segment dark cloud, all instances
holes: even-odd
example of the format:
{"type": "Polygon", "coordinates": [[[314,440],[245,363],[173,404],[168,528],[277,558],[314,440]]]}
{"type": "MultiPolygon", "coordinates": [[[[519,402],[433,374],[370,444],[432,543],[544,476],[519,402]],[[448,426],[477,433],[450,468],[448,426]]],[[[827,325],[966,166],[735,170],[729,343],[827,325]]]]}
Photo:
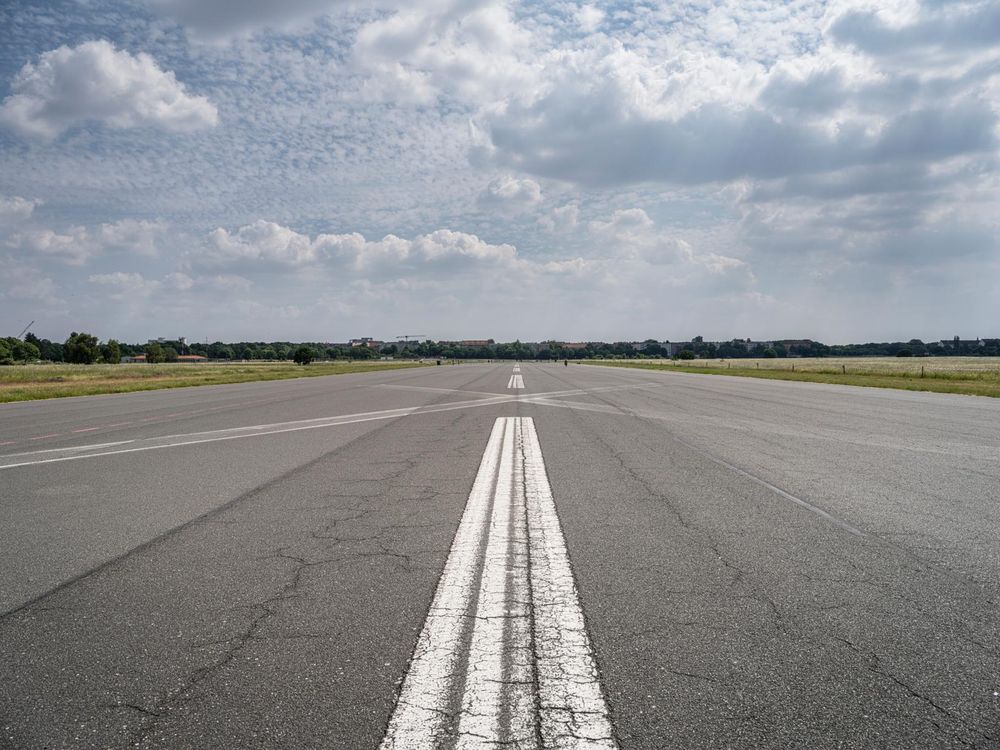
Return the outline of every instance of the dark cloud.
{"type": "Polygon", "coordinates": [[[833,171],[856,165],[895,162],[928,162],[964,154],[989,151],[996,147],[996,115],[988,105],[974,100],[905,112],[892,119],[879,133],[871,134],[859,123],[844,123],[834,134],[825,128],[783,121],[757,108],[737,110],[718,104],[705,105],[675,120],[655,120],[610,113],[604,118],[579,119],[574,108],[544,97],[526,110],[510,110],[492,122],[490,132],[497,160],[504,165],[535,174],[596,186],[655,181],[690,185],[749,177],[763,179],[833,171]]]}
{"type": "Polygon", "coordinates": [[[172,19],[185,28],[188,33],[197,38],[215,40],[246,34],[260,28],[273,28],[282,29],[301,21],[349,4],[346,0],[270,0],[151,0],[152,7],[158,12],[172,19]]]}
{"type": "Polygon", "coordinates": [[[921,49],[937,48],[962,52],[975,48],[995,46],[1000,38],[1000,3],[986,2],[971,6],[946,4],[929,5],[931,12],[924,14],[915,22],[898,27],[891,27],[882,20],[876,11],[852,11],[839,18],[832,27],[831,32],[835,40],[875,56],[899,54],[921,49]]]}

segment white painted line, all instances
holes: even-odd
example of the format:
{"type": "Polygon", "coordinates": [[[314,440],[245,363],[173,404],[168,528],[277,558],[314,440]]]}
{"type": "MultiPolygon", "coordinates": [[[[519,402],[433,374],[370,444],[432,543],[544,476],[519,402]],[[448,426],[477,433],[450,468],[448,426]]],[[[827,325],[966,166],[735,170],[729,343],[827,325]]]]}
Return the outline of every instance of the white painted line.
{"type": "Polygon", "coordinates": [[[3,454],[0,459],[57,453],[71,453],[89,450],[93,450],[128,444],[134,442],[133,440],[124,440],[104,443],[55,448],[7,454],[3,454]]]}
{"type": "Polygon", "coordinates": [[[520,420],[530,553],[530,579],[534,617],[534,638],[539,698],[542,747],[547,748],[617,748],[602,691],[554,502],[533,420],[524,418],[520,420]]]}
{"type": "Polygon", "coordinates": [[[456,750],[471,750],[482,746],[484,737],[527,742],[534,736],[531,714],[531,692],[527,683],[515,684],[507,681],[507,667],[515,649],[520,659],[530,658],[530,641],[526,638],[508,648],[505,641],[508,619],[516,617],[525,620],[530,616],[529,601],[512,599],[507,588],[512,572],[526,576],[526,568],[514,569],[510,564],[512,537],[512,510],[518,505],[523,520],[523,502],[514,502],[514,495],[523,498],[523,487],[514,483],[515,421],[508,418],[505,422],[505,438],[494,495],[492,515],[470,647],[456,750]],[[510,738],[503,722],[506,717],[523,730],[520,737],[510,738]],[[507,709],[517,706],[520,715],[510,717],[507,709]]]}
{"type": "MultiPolygon", "coordinates": [[[[0,465],[0,470],[29,466],[131,453],[279,434],[315,429],[326,428],[377,420],[399,418],[419,414],[425,414],[513,402],[515,396],[497,395],[490,398],[421,407],[413,407],[307,420],[232,428],[214,431],[167,436],[148,439],[145,444],[123,449],[25,461],[0,465]]],[[[0,456],[0,460],[21,455],[11,454],[0,456]]],[[[80,446],[81,452],[94,446],[80,446]]],[[[137,439],[129,442],[144,442],[137,439]]]]}
{"type": "Polygon", "coordinates": [[[510,389],[523,389],[524,385],[523,376],[518,373],[513,373],[508,381],[507,388],[510,389]]]}
{"type": "Polygon", "coordinates": [[[533,421],[529,418],[501,418],[496,421],[462,519],[380,750],[478,749],[504,746],[524,749],[611,750],[617,747],[601,689],[533,421]]]}
{"type": "Polygon", "coordinates": [[[495,476],[506,432],[506,420],[498,419],[495,423],[426,620],[418,641],[392,718],[380,747],[386,750],[430,750],[437,747],[437,737],[446,731],[445,721],[466,631],[468,605],[475,587],[485,525],[495,485],[495,476]]]}

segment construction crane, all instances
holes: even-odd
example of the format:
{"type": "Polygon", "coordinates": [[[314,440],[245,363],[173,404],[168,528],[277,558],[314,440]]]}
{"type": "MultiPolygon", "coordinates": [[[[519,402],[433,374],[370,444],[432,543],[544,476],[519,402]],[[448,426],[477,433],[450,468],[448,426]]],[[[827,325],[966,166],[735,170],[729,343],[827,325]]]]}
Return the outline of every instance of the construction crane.
{"type": "Polygon", "coordinates": [[[33,319],[18,335],[17,338],[19,339],[23,337],[35,322],[33,319]]]}
{"type": "Polygon", "coordinates": [[[396,336],[396,340],[401,340],[407,343],[411,340],[418,340],[422,338],[426,338],[426,334],[410,334],[408,335],[400,335],[396,336]]]}

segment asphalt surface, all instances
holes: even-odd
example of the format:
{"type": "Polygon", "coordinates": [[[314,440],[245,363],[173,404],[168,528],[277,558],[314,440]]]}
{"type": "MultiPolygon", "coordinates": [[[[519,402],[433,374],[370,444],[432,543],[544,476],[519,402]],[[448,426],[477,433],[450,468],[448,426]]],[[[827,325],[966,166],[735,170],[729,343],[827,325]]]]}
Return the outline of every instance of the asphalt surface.
{"type": "Polygon", "coordinates": [[[384,737],[497,418],[532,417],[616,742],[623,748],[1000,748],[1000,401],[982,398],[561,364],[520,364],[522,388],[513,387],[512,364],[468,365],[0,405],[0,748],[378,748],[384,737]]]}

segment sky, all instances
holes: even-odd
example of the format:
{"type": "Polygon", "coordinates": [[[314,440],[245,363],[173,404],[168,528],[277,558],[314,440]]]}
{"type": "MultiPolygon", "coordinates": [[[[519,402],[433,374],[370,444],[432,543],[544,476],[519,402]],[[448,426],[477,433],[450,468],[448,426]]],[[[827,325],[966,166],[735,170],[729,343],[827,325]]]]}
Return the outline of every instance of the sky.
{"type": "Polygon", "coordinates": [[[0,0],[0,335],[14,335],[32,319],[36,335],[62,341],[72,329],[126,341],[185,336],[190,340],[345,340],[351,337],[526,340],[643,340],[812,338],[826,343],[1000,336],[1000,1],[868,0],[698,0],[688,3],[479,0],[43,0],[0,0]]]}

